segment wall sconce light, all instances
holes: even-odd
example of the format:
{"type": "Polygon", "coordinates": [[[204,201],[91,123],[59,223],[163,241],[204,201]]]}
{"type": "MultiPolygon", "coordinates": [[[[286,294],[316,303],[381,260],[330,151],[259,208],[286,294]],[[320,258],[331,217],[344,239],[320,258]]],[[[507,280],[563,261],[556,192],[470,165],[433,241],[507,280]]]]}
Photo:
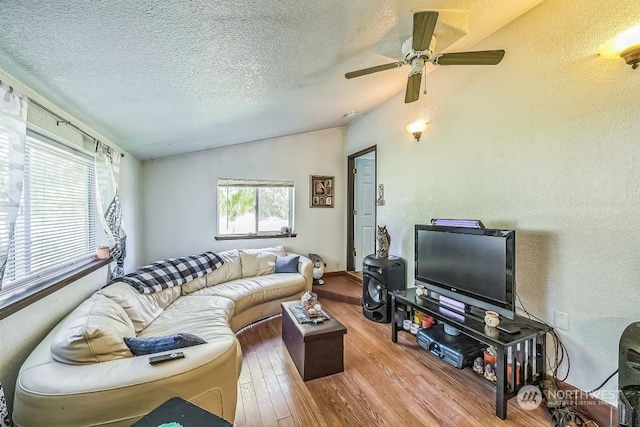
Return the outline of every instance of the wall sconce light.
{"type": "Polygon", "coordinates": [[[598,52],[603,58],[612,59],[623,58],[633,69],[637,68],[640,62],[640,24],[627,30],[614,37],[603,44],[599,47],[598,52]]]}
{"type": "Polygon", "coordinates": [[[422,134],[426,129],[428,124],[424,121],[417,121],[407,125],[406,129],[408,133],[412,134],[416,140],[417,141],[419,141],[422,134]]]}

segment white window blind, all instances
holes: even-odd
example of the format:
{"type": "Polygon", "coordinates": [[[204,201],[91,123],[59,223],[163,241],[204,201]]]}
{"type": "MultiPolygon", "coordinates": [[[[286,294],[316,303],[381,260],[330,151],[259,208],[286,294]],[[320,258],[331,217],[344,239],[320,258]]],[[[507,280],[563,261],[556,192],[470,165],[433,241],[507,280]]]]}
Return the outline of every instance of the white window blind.
{"type": "Polygon", "coordinates": [[[25,150],[25,171],[23,188],[14,237],[11,244],[1,292],[3,294],[37,283],[40,279],[85,261],[95,254],[95,249],[103,240],[95,199],[96,186],[95,182],[94,161],[91,157],[51,141],[28,136],[25,150]]]}

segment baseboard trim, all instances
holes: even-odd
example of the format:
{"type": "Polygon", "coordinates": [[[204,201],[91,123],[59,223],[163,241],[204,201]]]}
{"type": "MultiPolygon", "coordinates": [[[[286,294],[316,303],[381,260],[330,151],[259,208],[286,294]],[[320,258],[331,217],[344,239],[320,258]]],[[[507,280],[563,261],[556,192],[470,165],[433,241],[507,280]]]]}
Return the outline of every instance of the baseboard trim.
{"type": "Polygon", "coordinates": [[[326,277],[331,277],[345,275],[348,273],[345,271],[334,271],[332,272],[325,272],[323,276],[326,277]]]}

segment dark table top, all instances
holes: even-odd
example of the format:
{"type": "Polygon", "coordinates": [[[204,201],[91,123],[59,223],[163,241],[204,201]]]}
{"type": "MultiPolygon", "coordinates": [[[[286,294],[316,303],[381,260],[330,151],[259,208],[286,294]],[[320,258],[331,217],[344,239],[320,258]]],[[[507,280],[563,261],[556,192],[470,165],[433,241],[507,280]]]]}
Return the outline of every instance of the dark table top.
{"type": "Polygon", "coordinates": [[[132,427],[157,427],[163,424],[176,423],[184,427],[232,427],[232,424],[222,418],[179,397],[173,397],[136,422],[132,427]]]}
{"type": "Polygon", "coordinates": [[[302,336],[304,341],[309,341],[326,337],[330,335],[342,335],[347,333],[347,328],[341,323],[323,307],[323,311],[330,317],[330,319],[318,324],[308,323],[300,324],[290,311],[290,307],[296,305],[301,305],[300,301],[283,302],[282,304],[283,314],[290,318],[302,336]]]}

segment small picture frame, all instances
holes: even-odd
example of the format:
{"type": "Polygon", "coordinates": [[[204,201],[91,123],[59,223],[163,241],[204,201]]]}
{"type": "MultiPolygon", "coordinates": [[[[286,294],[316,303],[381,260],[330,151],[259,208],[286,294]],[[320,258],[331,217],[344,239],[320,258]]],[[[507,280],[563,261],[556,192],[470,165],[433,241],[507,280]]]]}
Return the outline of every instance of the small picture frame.
{"type": "Polygon", "coordinates": [[[310,178],[310,207],[316,207],[333,208],[333,200],[334,176],[320,176],[312,175],[310,178]]]}

